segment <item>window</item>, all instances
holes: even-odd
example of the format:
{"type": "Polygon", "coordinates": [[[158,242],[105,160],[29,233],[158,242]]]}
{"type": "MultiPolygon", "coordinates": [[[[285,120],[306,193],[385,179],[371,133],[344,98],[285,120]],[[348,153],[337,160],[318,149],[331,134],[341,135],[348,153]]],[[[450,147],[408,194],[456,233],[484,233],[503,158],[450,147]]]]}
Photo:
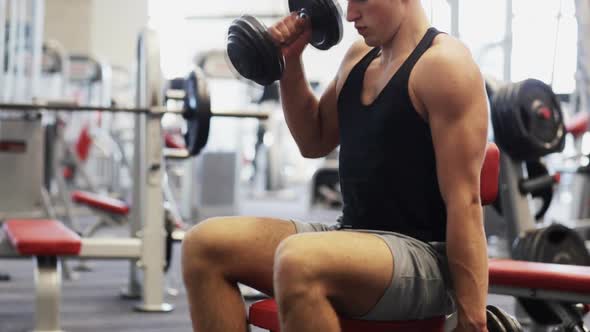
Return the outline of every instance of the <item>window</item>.
{"type": "MultiPolygon", "coordinates": [[[[507,3],[512,1],[512,31],[511,80],[516,81],[528,78],[536,78],[552,85],[557,93],[571,93],[575,87],[574,75],[576,68],[577,36],[577,24],[575,16],[575,5],[573,1],[539,0],[510,0],[500,1],[478,0],[459,0],[459,37],[466,43],[485,74],[503,79],[507,10],[507,3]]],[[[264,16],[263,23],[270,24],[287,11],[286,1],[266,0],[247,1],[219,0],[208,2],[189,0],[149,0],[150,23],[161,33],[162,58],[164,71],[167,77],[183,75],[190,70],[195,54],[213,49],[225,50],[226,31],[233,18],[245,13],[264,16]]],[[[341,59],[349,45],[358,37],[351,24],[345,24],[345,33],[342,43],[326,53],[309,48],[304,55],[309,79],[325,83],[332,79],[339,65],[334,59],[341,59]]],[[[452,18],[448,0],[421,0],[435,27],[450,33],[452,18]]],[[[339,0],[342,9],[346,10],[346,0],[339,0]]]]}

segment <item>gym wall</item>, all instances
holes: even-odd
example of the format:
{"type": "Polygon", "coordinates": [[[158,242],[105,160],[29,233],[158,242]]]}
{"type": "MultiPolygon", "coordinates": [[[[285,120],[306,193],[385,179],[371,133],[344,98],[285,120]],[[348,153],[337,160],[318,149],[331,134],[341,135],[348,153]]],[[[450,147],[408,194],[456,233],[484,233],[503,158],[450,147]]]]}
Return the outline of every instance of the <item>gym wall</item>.
{"type": "Polygon", "coordinates": [[[141,0],[51,0],[46,2],[45,39],[57,39],[70,53],[78,52],[104,58],[108,63],[131,69],[135,56],[135,48],[138,32],[148,23],[147,6],[147,1],[141,0]]]}

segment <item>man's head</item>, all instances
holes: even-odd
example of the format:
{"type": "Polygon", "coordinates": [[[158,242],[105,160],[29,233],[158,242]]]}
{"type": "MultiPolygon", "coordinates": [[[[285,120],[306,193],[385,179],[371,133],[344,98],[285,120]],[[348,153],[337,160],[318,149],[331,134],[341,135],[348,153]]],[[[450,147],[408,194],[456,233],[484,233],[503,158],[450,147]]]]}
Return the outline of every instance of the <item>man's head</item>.
{"type": "Polygon", "coordinates": [[[347,0],[347,8],[346,19],[354,24],[360,35],[362,35],[367,45],[372,46],[380,46],[391,40],[398,31],[401,25],[407,17],[411,8],[415,3],[421,0],[347,0]]]}

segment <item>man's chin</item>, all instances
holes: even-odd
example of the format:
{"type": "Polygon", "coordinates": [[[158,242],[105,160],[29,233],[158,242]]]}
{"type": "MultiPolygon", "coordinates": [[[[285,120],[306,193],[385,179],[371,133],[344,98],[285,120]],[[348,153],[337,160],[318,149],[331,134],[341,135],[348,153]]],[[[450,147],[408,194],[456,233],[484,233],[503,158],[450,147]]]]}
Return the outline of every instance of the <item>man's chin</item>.
{"type": "Polygon", "coordinates": [[[371,47],[375,47],[378,46],[378,42],[377,44],[374,40],[369,39],[365,37],[363,37],[364,40],[366,45],[371,47]]]}

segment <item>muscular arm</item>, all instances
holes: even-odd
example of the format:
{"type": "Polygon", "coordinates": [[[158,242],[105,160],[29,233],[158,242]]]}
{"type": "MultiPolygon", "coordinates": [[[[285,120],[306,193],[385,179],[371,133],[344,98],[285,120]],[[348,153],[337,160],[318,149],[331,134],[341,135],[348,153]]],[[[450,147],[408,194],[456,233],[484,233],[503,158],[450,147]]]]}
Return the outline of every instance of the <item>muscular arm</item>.
{"type": "Polygon", "coordinates": [[[485,330],[486,318],[485,308],[488,286],[487,250],[480,199],[480,172],[484,156],[487,137],[488,109],[483,79],[479,70],[465,47],[455,40],[447,40],[451,47],[433,46],[432,50],[417,69],[411,86],[426,110],[432,134],[437,164],[437,174],[440,188],[447,210],[447,253],[449,265],[457,300],[459,324],[459,330],[478,331],[485,330]]]}
{"type": "Polygon", "coordinates": [[[330,84],[319,101],[314,95],[310,88],[304,73],[303,66],[300,58],[286,60],[285,69],[280,83],[281,99],[287,125],[299,148],[302,155],[307,158],[316,158],[324,156],[334,149],[338,143],[338,133],[336,107],[335,79],[330,84]]]}
{"type": "Polygon", "coordinates": [[[359,54],[367,50],[367,46],[361,41],[353,44],[346,54],[335,78],[329,85],[319,101],[314,95],[310,88],[304,73],[303,65],[300,56],[294,57],[286,57],[285,67],[280,85],[282,104],[287,124],[303,156],[307,158],[317,158],[325,156],[333,150],[339,143],[337,105],[337,97],[342,83],[345,79],[350,69],[350,64],[356,60],[359,54]]]}

